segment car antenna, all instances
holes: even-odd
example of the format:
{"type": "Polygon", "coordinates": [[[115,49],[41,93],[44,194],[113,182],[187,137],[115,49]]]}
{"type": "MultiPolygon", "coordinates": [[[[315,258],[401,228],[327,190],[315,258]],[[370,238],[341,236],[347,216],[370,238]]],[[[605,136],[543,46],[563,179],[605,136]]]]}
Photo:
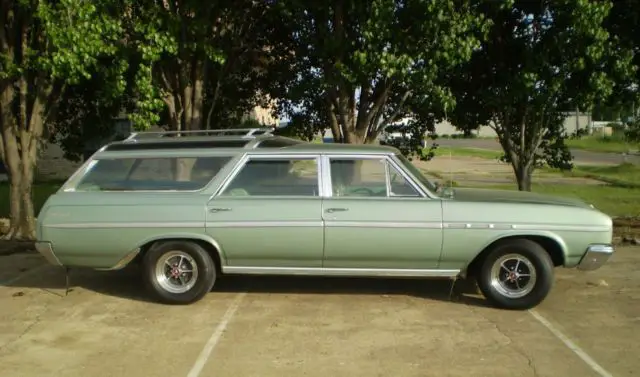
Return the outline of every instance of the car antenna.
{"type": "Polygon", "coordinates": [[[450,148],[449,150],[449,168],[450,170],[449,175],[450,177],[449,188],[452,188],[453,186],[453,178],[452,159],[452,153],[450,148]]]}

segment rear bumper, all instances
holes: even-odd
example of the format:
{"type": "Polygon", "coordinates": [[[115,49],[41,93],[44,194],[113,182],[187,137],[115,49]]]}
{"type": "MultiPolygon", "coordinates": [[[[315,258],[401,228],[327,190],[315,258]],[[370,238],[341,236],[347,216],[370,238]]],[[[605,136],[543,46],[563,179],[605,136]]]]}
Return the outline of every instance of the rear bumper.
{"type": "Polygon", "coordinates": [[[62,265],[54,253],[53,248],[51,242],[43,241],[39,241],[35,243],[36,250],[52,265],[62,266],[62,265]]]}
{"type": "Polygon", "coordinates": [[[586,252],[577,266],[578,270],[589,271],[598,269],[604,265],[613,254],[615,250],[613,246],[609,244],[592,244],[587,248],[586,252]]]}

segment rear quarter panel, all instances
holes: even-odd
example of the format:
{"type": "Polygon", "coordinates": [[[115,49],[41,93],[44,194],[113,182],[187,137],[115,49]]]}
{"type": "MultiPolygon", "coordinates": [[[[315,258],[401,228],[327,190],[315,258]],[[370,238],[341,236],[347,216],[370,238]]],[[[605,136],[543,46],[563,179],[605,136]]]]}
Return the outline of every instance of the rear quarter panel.
{"type": "Polygon", "coordinates": [[[161,193],[139,192],[59,192],[49,198],[38,217],[38,239],[52,242],[54,251],[62,264],[69,266],[81,266],[97,268],[110,268],[130,252],[152,240],[169,236],[191,236],[204,239],[205,205],[210,194],[200,193],[183,193],[173,192],[161,193]]]}
{"type": "Polygon", "coordinates": [[[516,236],[541,236],[554,240],[560,247],[564,256],[564,267],[573,267],[580,261],[588,245],[592,243],[610,243],[612,236],[612,222],[610,217],[596,210],[569,206],[534,204],[504,203],[480,203],[445,200],[443,204],[443,251],[441,257],[440,268],[463,268],[488,246],[502,238],[516,236]]]}

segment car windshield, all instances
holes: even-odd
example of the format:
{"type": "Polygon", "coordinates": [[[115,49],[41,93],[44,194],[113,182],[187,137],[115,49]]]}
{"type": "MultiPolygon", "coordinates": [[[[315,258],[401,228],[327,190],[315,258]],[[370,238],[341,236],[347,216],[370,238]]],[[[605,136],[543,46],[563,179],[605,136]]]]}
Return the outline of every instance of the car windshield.
{"type": "Polygon", "coordinates": [[[397,154],[396,156],[400,162],[404,165],[405,169],[411,173],[429,190],[434,194],[438,194],[439,190],[439,186],[434,183],[428,179],[425,175],[402,154],[397,154]]]}

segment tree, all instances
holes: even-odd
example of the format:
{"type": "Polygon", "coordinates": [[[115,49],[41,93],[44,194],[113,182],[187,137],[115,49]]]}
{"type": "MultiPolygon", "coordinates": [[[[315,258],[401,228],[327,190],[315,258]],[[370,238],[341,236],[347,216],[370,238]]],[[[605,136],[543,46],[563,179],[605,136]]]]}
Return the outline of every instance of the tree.
{"type": "Polygon", "coordinates": [[[273,96],[285,99],[279,102],[279,110],[292,118],[292,127],[305,129],[296,132],[307,136],[329,124],[335,141],[345,143],[372,143],[385,127],[409,115],[413,116],[412,128],[416,139],[421,138],[426,128],[433,127],[433,119],[445,109],[454,105],[446,84],[440,80],[446,72],[467,60],[478,45],[478,40],[473,31],[486,28],[483,17],[474,12],[468,0],[416,1],[411,2],[386,0],[354,1],[335,0],[325,2],[291,1],[277,3],[282,21],[276,35],[272,38],[275,54],[281,57],[281,78],[272,87],[273,96]]]}
{"type": "MultiPolygon", "coordinates": [[[[78,162],[97,150],[106,142],[125,138],[127,134],[117,134],[114,128],[116,117],[133,108],[134,100],[130,91],[134,89],[131,68],[124,77],[119,75],[115,76],[112,71],[101,69],[92,69],[90,79],[84,79],[73,85],[69,85],[60,99],[56,117],[50,121],[46,136],[49,142],[59,145],[64,152],[64,157],[69,160],[78,162]],[[127,84],[125,90],[119,90],[112,86],[123,78],[127,84]]],[[[121,53],[109,59],[103,59],[102,67],[107,67],[126,60],[121,53]]]]}
{"type": "Polygon", "coordinates": [[[623,54],[631,54],[632,72],[628,74],[624,71],[622,76],[615,77],[614,82],[614,87],[610,96],[603,101],[602,107],[613,110],[617,113],[621,113],[624,121],[629,115],[636,116],[639,104],[639,95],[638,90],[640,83],[640,0],[616,0],[604,22],[604,26],[609,33],[611,37],[615,42],[615,47],[623,54]]]}
{"type": "Polygon", "coordinates": [[[267,2],[217,0],[206,2],[191,0],[162,1],[158,0],[144,0],[129,3],[131,11],[125,13],[129,42],[140,61],[136,75],[137,107],[131,118],[136,129],[144,129],[160,120],[162,110],[166,108],[169,128],[173,130],[195,130],[208,127],[216,123],[213,115],[220,113],[226,85],[235,80],[237,92],[248,97],[240,98],[238,104],[244,105],[243,99],[255,97],[255,90],[247,94],[247,90],[254,88],[252,77],[256,72],[254,68],[267,53],[264,49],[265,43],[263,29],[265,25],[258,21],[270,6],[267,2]]]}
{"type": "Polygon", "coordinates": [[[484,124],[493,128],[505,153],[504,160],[511,164],[520,190],[531,191],[531,175],[536,167],[544,164],[563,169],[572,169],[571,155],[564,142],[565,135],[563,121],[567,112],[589,108],[598,100],[610,96],[617,78],[624,77],[629,74],[630,52],[620,48],[604,29],[603,23],[611,8],[611,3],[574,0],[513,1],[508,5],[488,0],[479,2],[479,10],[493,21],[488,36],[479,49],[474,52],[472,58],[451,77],[452,87],[458,104],[452,115],[452,124],[462,129],[474,129],[484,124]]]}
{"type": "MultiPolygon", "coordinates": [[[[0,154],[7,169],[10,186],[10,217],[11,223],[7,238],[33,238],[35,234],[35,215],[31,197],[38,146],[48,125],[55,117],[59,101],[67,86],[91,75],[91,69],[100,67],[100,59],[115,54],[121,35],[121,28],[118,19],[111,16],[117,7],[113,1],[103,0],[89,2],[80,0],[38,1],[1,0],[0,5],[0,114],[1,141],[0,154]]],[[[106,68],[116,73],[124,67],[120,63],[106,68]]]]}

